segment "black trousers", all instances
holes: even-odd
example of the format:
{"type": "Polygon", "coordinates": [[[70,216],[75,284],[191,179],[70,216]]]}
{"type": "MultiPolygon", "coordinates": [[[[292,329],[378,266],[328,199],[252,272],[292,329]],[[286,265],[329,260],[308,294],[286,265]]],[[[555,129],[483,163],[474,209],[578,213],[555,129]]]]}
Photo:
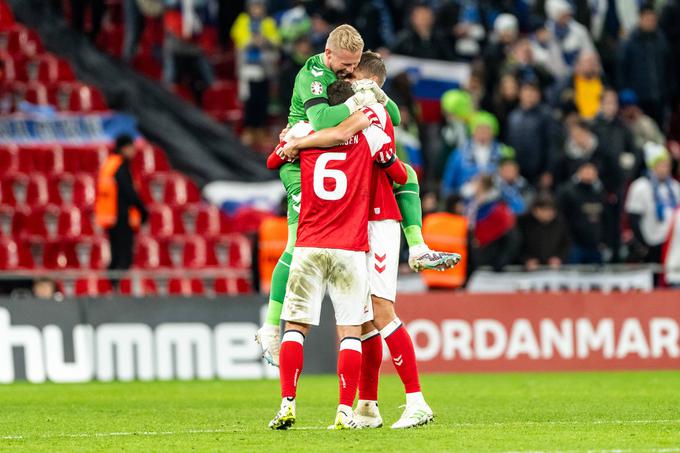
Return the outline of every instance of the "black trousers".
{"type": "Polygon", "coordinates": [[[132,265],[133,261],[134,231],[126,224],[117,224],[107,231],[110,243],[111,261],[109,266],[109,270],[128,270],[132,265]]]}

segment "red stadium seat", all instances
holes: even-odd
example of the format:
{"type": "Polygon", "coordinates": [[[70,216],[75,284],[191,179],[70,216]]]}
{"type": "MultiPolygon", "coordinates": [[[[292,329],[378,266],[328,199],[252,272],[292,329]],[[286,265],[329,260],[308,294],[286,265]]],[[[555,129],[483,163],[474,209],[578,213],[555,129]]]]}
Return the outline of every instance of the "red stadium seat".
{"type": "Polygon", "coordinates": [[[25,206],[11,207],[7,205],[2,207],[2,224],[3,232],[8,236],[12,236],[16,238],[27,235],[28,231],[29,222],[31,211],[25,206]]]}
{"type": "Polygon", "coordinates": [[[205,289],[203,281],[199,279],[177,278],[171,278],[168,282],[168,293],[171,295],[179,295],[183,296],[200,295],[204,294],[205,289]]]}
{"type": "Polygon", "coordinates": [[[25,226],[23,234],[32,239],[53,239],[57,238],[58,227],[60,212],[59,208],[53,205],[50,205],[42,207],[36,207],[32,209],[25,226]]]}
{"type": "Polygon", "coordinates": [[[69,105],[68,110],[74,112],[99,112],[108,111],[108,107],[102,93],[97,89],[93,87],[85,85],[82,85],[76,89],[71,91],[69,101],[69,105]]]}
{"type": "Polygon", "coordinates": [[[0,32],[0,42],[4,43],[4,50],[8,53],[14,55],[20,55],[33,56],[38,54],[43,51],[42,43],[37,33],[33,30],[18,24],[10,28],[0,32]]]}
{"type": "Polygon", "coordinates": [[[76,254],[80,265],[84,268],[101,270],[106,269],[110,262],[110,249],[108,241],[101,237],[96,237],[89,239],[79,239],[75,246],[76,254]]]}
{"type": "Polygon", "coordinates": [[[4,175],[16,171],[17,167],[17,157],[18,149],[16,145],[2,145],[0,148],[0,175],[4,175]]]}
{"type": "Polygon", "coordinates": [[[163,203],[164,199],[165,187],[168,181],[169,177],[167,173],[156,173],[143,178],[141,186],[139,189],[139,195],[142,200],[143,201],[148,204],[157,203],[163,203]]]}
{"type": "MultiPolygon", "coordinates": [[[[49,201],[49,195],[47,185],[47,180],[44,175],[36,174],[32,174],[28,179],[28,184],[26,190],[26,203],[30,206],[45,206],[49,201]]],[[[15,196],[17,193],[15,190],[15,196]]]]}
{"type": "Polygon", "coordinates": [[[223,216],[222,212],[214,205],[205,205],[200,208],[196,216],[195,232],[206,237],[214,237],[220,234],[223,230],[222,228],[223,216]]]}
{"type": "Polygon", "coordinates": [[[132,61],[132,67],[139,72],[154,80],[160,80],[162,75],[162,65],[152,53],[143,51],[135,56],[132,61]]]}
{"type": "Polygon", "coordinates": [[[218,278],[214,280],[213,289],[216,295],[233,295],[250,293],[253,289],[251,284],[246,278],[218,278]]]}
{"type": "Polygon", "coordinates": [[[107,148],[103,146],[98,147],[81,147],[81,151],[79,160],[80,162],[80,171],[93,174],[97,174],[99,170],[108,156],[109,152],[107,148]]]}
{"type": "Polygon", "coordinates": [[[94,233],[90,218],[77,207],[71,206],[62,208],[62,209],[59,215],[57,233],[59,237],[71,239],[75,239],[92,236],[94,233]]]}
{"type": "MultiPolygon", "coordinates": [[[[107,21],[99,33],[97,41],[97,46],[105,52],[116,57],[121,58],[124,35],[124,28],[122,24],[118,23],[114,23],[107,21]]],[[[109,14],[109,18],[111,18],[111,14],[109,14]]]]}
{"type": "Polygon", "coordinates": [[[67,60],[61,59],[52,55],[42,55],[37,60],[37,70],[35,75],[32,74],[32,70],[28,67],[28,76],[29,80],[38,80],[46,84],[57,82],[70,82],[76,80],[74,73],[70,64],[67,60]]]}
{"type": "Polygon", "coordinates": [[[50,103],[48,93],[46,86],[39,82],[34,81],[26,84],[24,95],[24,100],[32,104],[41,105],[47,105],[50,103]]]}
{"type": "Polygon", "coordinates": [[[149,213],[149,231],[152,236],[158,238],[167,238],[175,235],[174,226],[173,211],[168,206],[164,205],[155,204],[148,207],[149,213]]]}
{"type": "Polygon", "coordinates": [[[125,278],[119,281],[118,290],[119,294],[124,295],[145,296],[158,294],[158,290],[155,280],[148,278],[125,278]]]}
{"type": "Polygon", "coordinates": [[[36,172],[44,174],[58,174],[64,172],[63,150],[59,147],[29,146],[31,147],[22,147],[18,149],[18,171],[26,173],[36,172]]]}
{"type": "Polygon", "coordinates": [[[19,173],[13,173],[8,175],[4,175],[0,181],[0,200],[4,205],[14,206],[26,204],[27,189],[29,182],[29,178],[25,174],[19,173]]]}
{"type": "Polygon", "coordinates": [[[252,247],[249,240],[245,236],[237,235],[231,235],[219,239],[213,242],[207,249],[206,265],[217,267],[229,267],[246,269],[251,267],[252,263],[252,247]]]}
{"type": "Polygon", "coordinates": [[[14,58],[8,54],[0,51],[0,81],[7,82],[11,81],[18,80],[17,75],[17,70],[14,58]]]}
{"type": "Polygon", "coordinates": [[[81,85],[80,83],[72,81],[68,81],[64,82],[53,82],[48,84],[47,87],[49,103],[54,106],[60,111],[68,111],[70,98],[73,91],[78,90],[81,85]]]}
{"type": "Polygon", "coordinates": [[[63,174],[54,175],[48,179],[48,198],[50,204],[54,204],[59,206],[64,205],[69,205],[73,204],[73,195],[75,180],[75,178],[70,174],[63,173],[63,174]]]}
{"type": "Polygon", "coordinates": [[[111,282],[106,279],[98,278],[93,276],[88,278],[80,279],[76,280],[75,285],[75,295],[79,297],[90,296],[103,296],[112,294],[113,290],[111,282]]]}
{"type": "Polygon", "coordinates": [[[200,192],[195,184],[187,178],[177,174],[174,174],[166,183],[163,197],[163,201],[168,204],[175,206],[182,206],[188,203],[195,203],[200,201],[200,192]]]}
{"type": "Polygon", "coordinates": [[[172,263],[170,259],[166,243],[160,243],[149,236],[141,235],[136,242],[136,247],[134,259],[135,266],[147,269],[153,269],[163,267],[170,267],[172,263]]]}
{"type": "Polygon", "coordinates": [[[10,237],[14,235],[14,219],[15,209],[8,205],[4,205],[0,203],[0,237],[10,237]]]}
{"type": "Polygon", "coordinates": [[[211,87],[207,89],[203,95],[203,109],[210,115],[219,121],[224,122],[229,122],[233,123],[241,120],[243,116],[243,109],[238,97],[237,85],[233,82],[224,81],[214,83],[211,87]]]}
{"type": "Polygon", "coordinates": [[[19,242],[9,238],[0,238],[0,269],[5,270],[28,269],[34,269],[34,264],[30,251],[26,244],[19,242]]]}
{"type": "Polygon", "coordinates": [[[170,166],[164,153],[159,149],[151,145],[146,145],[138,151],[132,163],[133,168],[139,175],[146,175],[161,171],[165,172],[170,170],[170,166]]]}
{"type": "MultiPolygon", "coordinates": [[[[181,260],[179,265],[186,268],[192,268],[196,269],[203,268],[205,265],[207,257],[207,247],[206,242],[201,236],[188,236],[179,243],[181,250],[181,260]]],[[[171,251],[171,259],[172,257],[172,250],[173,244],[170,245],[171,251]]],[[[172,262],[176,262],[174,258],[172,262]]]]}
{"type": "Polygon", "coordinates": [[[82,209],[88,209],[94,206],[96,195],[96,191],[94,179],[92,176],[85,174],[80,174],[75,177],[73,188],[73,195],[72,204],[81,208],[82,209]]]}
{"type": "Polygon", "coordinates": [[[10,7],[4,1],[0,1],[0,30],[6,30],[11,28],[15,23],[14,17],[10,7]]]}
{"type": "Polygon", "coordinates": [[[76,246],[75,242],[60,240],[50,241],[44,243],[42,263],[42,267],[49,269],[63,269],[78,268],[79,264],[75,246],[76,246]]]}

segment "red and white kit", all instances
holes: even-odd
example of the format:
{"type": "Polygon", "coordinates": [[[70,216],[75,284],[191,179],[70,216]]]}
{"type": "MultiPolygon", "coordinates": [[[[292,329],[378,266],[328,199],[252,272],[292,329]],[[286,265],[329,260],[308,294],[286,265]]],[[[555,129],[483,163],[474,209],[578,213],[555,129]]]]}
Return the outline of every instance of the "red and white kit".
{"type": "MultiPolygon", "coordinates": [[[[373,162],[391,160],[394,150],[390,137],[377,126],[372,125],[343,144],[327,150],[303,150],[300,155],[302,197],[297,239],[290,270],[282,316],[284,320],[305,324],[318,325],[323,297],[327,288],[332,299],[337,325],[359,325],[372,319],[372,306],[370,302],[367,270],[368,232],[367,228],[370,197],[370,181],[373,162]]],[[[299,123],[290,130],[298,137],[311,133],[311,126],[306,123],[299,123]]]]}
{"type": "MultiPolygon", "coordinates": [[[[373,170],[371,174],[371,202],[369,212],[369,281],[371,294],[378,297],[394,302],[396,297],[400,244],[400,222],[402,218],[393,191],[393,181],[383,169],[379,163],[374,163],[373,170]]],[[[374,104],[363,109],[364,114],[368,117],[372,125],[379,127],[387,134],[394,144],[394,126],[383,105],[379,104],[374,104]]],[[[406,181],[396,181],[401,184],[406,181]]]]}

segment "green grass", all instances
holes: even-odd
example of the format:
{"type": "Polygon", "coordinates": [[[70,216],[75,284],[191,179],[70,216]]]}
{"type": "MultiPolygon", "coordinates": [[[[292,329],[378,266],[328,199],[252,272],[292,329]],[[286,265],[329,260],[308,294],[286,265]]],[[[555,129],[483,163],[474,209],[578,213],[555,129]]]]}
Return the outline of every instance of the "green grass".
{"type": "MultiPolygon", "coordinates": [[[[633,451],[680,452],[680,372],[618,372],[614,373],[569,373],[458,375],[429,375],[422,378],[425,395],[436,413],[435,423],[419,429],[395,431],[388,428],[348,432],[329,432],[322,429],[333,421],[337,384],[334,376],[302,376],[298,399],[298,429],[273,433],[265,427],[278,407],[278,383],[274,381],[231,381],[64,385],[14,384],[0,387],[0,449],[66,451],[289,451],[293,452],[342,451],[464,451],[477,452],[526,451],[633,451]]],[[[403,398],[400,382],[392,375],[381,381],[381,409],[387,426],[399,417],[403,398]]]]}

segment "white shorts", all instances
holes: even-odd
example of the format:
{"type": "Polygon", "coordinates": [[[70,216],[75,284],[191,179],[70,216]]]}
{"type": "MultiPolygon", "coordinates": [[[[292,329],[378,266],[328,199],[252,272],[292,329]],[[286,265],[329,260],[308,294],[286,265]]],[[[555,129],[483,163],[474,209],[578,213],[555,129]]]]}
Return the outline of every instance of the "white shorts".
{"type": "Polygon", "coordinates": [[[396,298],[397,281],[399,261],[400,241],[400,223],[394,220],[369,221],[369,263],[368,267],[369,277],[370,291],[372,295],[394,302],[396,298]]]}
{"type": "Polygon", "coordinates": [[[327,289],[333,304],[337,326],[358,325],[373,319],[372,305],[370,301],[367,267],[367,255],[363,252],[307,247],[295,247],[291,264],[281,318],[288,321],[304,324],[318,325],[320,320],[321,305],[327,289]]]}

